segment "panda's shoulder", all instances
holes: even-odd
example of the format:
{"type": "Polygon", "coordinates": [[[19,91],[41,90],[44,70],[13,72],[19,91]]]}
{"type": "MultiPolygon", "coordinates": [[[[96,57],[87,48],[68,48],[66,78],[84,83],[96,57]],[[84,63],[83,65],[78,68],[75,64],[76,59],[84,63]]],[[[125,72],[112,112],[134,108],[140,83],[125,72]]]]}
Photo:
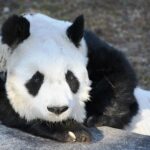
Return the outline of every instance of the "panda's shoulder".
{"type": "Polygon", "coordinates": [[[99,48],[106,47],[104,48],[108,48],[108,44],[105,43],[107,42],[102,41],[94,32],[87,30],[85,30],[84,33],[84,38],[89,49],[94,49],[95,50],[99,48]]]}
{"type": "Polygon", "coordinates": [[[97,56],[95,55],[99,56],[103,56],[104,59],[107,55],[107,59],[110,55],[112,58],[117,57],[125,57],[123,53],[112,46],[107,42],[106,42],[100,38],[94,33],[90,31],[86,30],[85,30],[84,34],[84,38],[87,45],[89,55],[91,54],[97,56]],[[98,54],[100,55],[97,55],[98,54]]]}
{"type": "Polygon", "coordinates": [[[126,56],[122,51],[117,49],[113,46],[107,42],[106,42],[100,38],[94,33],[90,31],[85,31],[84,33],[84,37],[87,47],[89,63],[93,64],[92,66],[92,68],[94,64],[94,66],[107,68],[108,67],[112,69],[114,70],[112,71],[125,70],[122,68],[126,68],[125,71],[127,68],[132,71],[131,67],[132,68],[126,56]]]}

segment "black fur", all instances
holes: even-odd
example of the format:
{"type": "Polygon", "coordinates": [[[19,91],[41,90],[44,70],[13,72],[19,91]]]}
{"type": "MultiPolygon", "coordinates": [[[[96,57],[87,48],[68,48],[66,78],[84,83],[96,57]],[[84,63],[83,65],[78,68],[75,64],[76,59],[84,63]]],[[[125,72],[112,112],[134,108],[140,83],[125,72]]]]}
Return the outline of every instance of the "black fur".
{"type": "Polygon", "coordinates": [[[21,16],[14,15],[10,17],[4,22],[4,23],[1,30],[2,32],[2,42],[6,44],[11,47],[20,43],[24,40],[29,37],[30,33],[29,28],[30,30],[30,25],[29,21],[25,18],[21,16]]]}
{"type": "Polygon", "coordinates": [[[89,77],[92,82],[92,89],[90,93],[91,97],[91,101],[88,101],[86,104],[87,117],[86,124],[89,126],[95,125],[102,126],[109,126],[118,128],[122,128],[129,123],[133,116],[137,113],[138,105],[133,94],[134,88],[136,87],[137,83],[136,77],[134,72],[131,66],[125,57],[123,53],[110,46],[103,41],[96,37],[93,33],[86,31],[84,35],[88,48],[88,53],[89,61],[87,66],[89,77]]]}
{"type": "Polygon", "coordinates": [[[78,91],[79,87],[79,81],[78,80],[71,71],[67,71],[66,76],[66,80],[69,85],[72,92],[75,93],[78,91]]]}
{"type": "Polygon", "coordinates": [[[84,33],[84,18],[82,14],[81,16],[77,17],[73,23],[67,30],[67,34],[69,38],[75,45],[75,46],[79,47],[79,45],[84,33]]]}
{"type": "Polygon", "coordinates": [[[25,85],[28,91],[31,95],[36,96],[37,95],[39,90],[42,85],[44,79],[44,75],[38,71],[37,71],[25,85]]]}

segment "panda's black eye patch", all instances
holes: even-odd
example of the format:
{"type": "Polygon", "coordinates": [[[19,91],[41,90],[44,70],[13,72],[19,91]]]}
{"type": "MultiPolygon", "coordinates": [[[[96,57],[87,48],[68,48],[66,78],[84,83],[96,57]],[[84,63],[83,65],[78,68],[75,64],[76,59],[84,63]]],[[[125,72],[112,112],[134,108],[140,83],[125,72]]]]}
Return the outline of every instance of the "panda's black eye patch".
{"type": "Polygon", "coordinates": [[[68,70],[65,76],[66,78],[66,80],[72,92],[75,93],[78,91],[79,87],[79,81],[78,80],[73,73],[69,70],[68,70]]]}
{"type": "Polygon", "coordinates": [[[44,79],[44,75],[38,71],[32,76],[33,77],[29,80],[28,81],[25,85],[28,91],[31,95],[36,96],[42,84],[44,79]]]}

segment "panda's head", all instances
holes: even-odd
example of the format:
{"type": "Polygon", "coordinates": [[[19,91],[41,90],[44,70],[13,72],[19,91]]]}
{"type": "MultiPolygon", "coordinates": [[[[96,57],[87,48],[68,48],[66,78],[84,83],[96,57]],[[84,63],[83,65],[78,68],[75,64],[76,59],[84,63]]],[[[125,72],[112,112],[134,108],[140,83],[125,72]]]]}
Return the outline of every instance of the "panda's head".
{"type": "Polygon", "coordinates": [[[83,16],[77,17],[73,23],[57,20],[41,14],[26,14],[22,16],[13,15],[2,25],[2,42],[6,44],[11,48],[12,52],[7,64],[7,74],[6,89],[8,97],[13,108],[21,117],[29,121],[35,119],[40,119],[53,122],[61,121],[69,118],[73,118],[81,123],[85,117],[84,103],[88,100],[89,96],[90,84],[86,68],[87,62],[87,50],[85,42],[83,38],[84,24],[83,16]]]}

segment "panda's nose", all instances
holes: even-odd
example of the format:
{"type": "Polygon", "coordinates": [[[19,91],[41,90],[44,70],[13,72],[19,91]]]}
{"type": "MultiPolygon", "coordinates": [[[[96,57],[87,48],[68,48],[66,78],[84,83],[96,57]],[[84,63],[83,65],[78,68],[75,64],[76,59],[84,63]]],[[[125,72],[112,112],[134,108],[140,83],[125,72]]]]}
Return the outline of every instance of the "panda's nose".
{"type": "Polygon", "coordinates": [[[48,111],[49,111],[58,115],[64,112],[68,109],[68,106],[64,106],[60,107],[47,107],[48,111]]]}

